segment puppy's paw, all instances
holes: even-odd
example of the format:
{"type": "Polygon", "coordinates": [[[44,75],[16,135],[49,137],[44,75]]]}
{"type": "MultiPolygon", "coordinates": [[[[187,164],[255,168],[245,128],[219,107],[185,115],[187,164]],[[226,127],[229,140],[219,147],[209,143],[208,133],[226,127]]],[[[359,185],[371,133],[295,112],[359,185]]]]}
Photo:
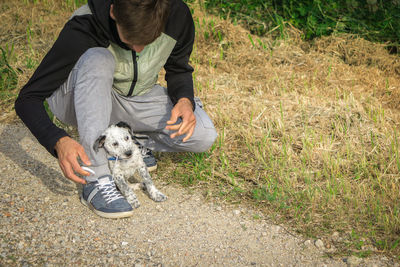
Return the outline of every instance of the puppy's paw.
{"type": "Polygon", "coordinates": [[[149,196],[153,201],[160,202],[167,200],[167,197],[162,193],[152,184],[145,184],[145,188],[149,196]]]}
{"type": "Polygon", "coordinates": [[[162,193],[160,191],[156,191],[151,194],[150,193],[150,198],[155,201],[158,202],[162,202],[167,200],[167,196],[166,196],[162,193]]]}
{"type": "Polygon", "coordinates": [[[140,203],[138,199],[136,198],[127,198],[128,203],[134,208],[136,208],[140,207],[140,203]]]}

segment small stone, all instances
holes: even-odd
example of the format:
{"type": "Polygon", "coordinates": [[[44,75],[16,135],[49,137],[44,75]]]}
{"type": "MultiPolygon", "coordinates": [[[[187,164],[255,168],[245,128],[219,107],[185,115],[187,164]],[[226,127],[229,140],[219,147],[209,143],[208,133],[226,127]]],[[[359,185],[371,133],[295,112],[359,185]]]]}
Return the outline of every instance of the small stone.
{"type": "Polygon", "coordinates": [[[314,244],[315,244],[316,247],[320,249],[324,248],[324,244],[322,240],[321,239],[317,239],[314,244]]]}
{"type": "Polygon", "coordinates": [[[350,256],[346,261],[348,266],[356,266],[360,264],[362,260],[362,259],[355,256],[350,256]]]}
{"type": "Polygon", "coordinates": [[[233,212],[235,215],[239,215],[240,214],[240,210],[234,210],[233,212]]]}
{"type": "Polygon", "coordinates": [[[222,207],[219,206],[215,209],[218,211],[222,211],[222,207]]]}
{"type": "Polygon", "coordinates": [[[333,233],[331,237],[332,241],[337,242],[339,240],[340,236],[339,231],[338,233],[337,231],[333,233]]]}
{"type": "Polygon", "coordinates": [[[159,212],[165,211],[164,210],[161,206],[157,205],[159,206],[156,206],[156,210],[159,212]]]}
{"type": "Polygon", "coordinates": [[[274,232],[278,232],[282,229],[281,228],[279,225],[275,225],[273,229],[276,231],[274,232]]]}
{"type": "Polygon", "coordinates": [[[17,248],[19,249],[23,249],[24,247],[24,241],[23,243],[22,241],[18,243],[17,248]]]}
{"type": "Polygon", "coordinates": [[[124,246],[128,245],[128,242],[124,241],[120,243],[122,244],[120,245],[124,246]]]}
{"type": "Polygon", "coordinates": [[[311,240],[306,240],[304,243],[304,244],[306,247],[310,247],[312,244],[311,240]]]}

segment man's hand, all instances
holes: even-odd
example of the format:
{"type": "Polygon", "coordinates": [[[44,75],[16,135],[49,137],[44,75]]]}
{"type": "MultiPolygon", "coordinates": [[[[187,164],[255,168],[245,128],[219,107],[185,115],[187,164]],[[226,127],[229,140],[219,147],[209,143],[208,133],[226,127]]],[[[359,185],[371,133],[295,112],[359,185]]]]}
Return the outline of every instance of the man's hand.
{"type": "Polygon", "coordinates": [[[184,143],[191,137],[194,131],[196,123],[196,118],[194,114],[193,109],[192,102],[187,98],[181,98],[174,107],[171,112],[171,116],[169,120],[165,129],[175,131],[177,131],[170,135],[171,139],[172,138],[186,134],[183,140],[184,143]],[[177,121],[179,117],[183,120],[181,123],[174,125],[177,121]]]}
{"type": "Polygon", "coordinates": [[[91,174],[88,172],[83,170],[79,164],[77,159],[80,158],[85,165],[91,165],[90,161],[82,146],[77,142],[73,139],[67,136],[59,139],[56,144],[55,147],[57,154],[60,167],[65,177],[73,181],[78,183],[85,184],[86,182],[85,180],[77,176],[74,172],[78,173],[85,176],[89,176],[91,174]]]}

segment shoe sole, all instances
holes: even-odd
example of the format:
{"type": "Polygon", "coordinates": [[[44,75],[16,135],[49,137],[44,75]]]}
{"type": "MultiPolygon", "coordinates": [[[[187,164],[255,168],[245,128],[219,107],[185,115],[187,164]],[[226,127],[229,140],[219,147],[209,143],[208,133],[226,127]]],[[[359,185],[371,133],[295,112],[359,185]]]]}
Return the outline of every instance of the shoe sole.
{"type": "Polygon", "coordinates": [[[130,211],[122,212],[110,213],[106,213],[95,209],[93,205],[85,200],[84,200],[82,196],[80,198],[81,203],[86,206],[91,210],[97,215],[104,218],[114,219],[130,217],[131,216],[134,214],[134,210],[130,211]]]}
{"type": "Polygon", "coordinates": [[[151,172],[155,171],[157,169],[157,165],[155,165],[153,166],[147,167],[148,171],[151,172]]]}

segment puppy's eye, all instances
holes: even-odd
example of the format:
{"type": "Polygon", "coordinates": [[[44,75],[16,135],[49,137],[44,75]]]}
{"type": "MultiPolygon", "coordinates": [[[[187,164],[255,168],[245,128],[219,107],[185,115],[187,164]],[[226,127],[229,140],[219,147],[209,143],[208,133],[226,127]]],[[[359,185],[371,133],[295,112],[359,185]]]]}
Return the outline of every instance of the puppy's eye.
{"type": "Polygon", "coordinates": [[[127,142],[129,140],[129,136],[126,136],[125,139],[127,142]]]}
{"type": "Polygon", "coordinates": [[[112,145],[115,147],[118,146],[118,142],[114,142],[112,145]]]}

